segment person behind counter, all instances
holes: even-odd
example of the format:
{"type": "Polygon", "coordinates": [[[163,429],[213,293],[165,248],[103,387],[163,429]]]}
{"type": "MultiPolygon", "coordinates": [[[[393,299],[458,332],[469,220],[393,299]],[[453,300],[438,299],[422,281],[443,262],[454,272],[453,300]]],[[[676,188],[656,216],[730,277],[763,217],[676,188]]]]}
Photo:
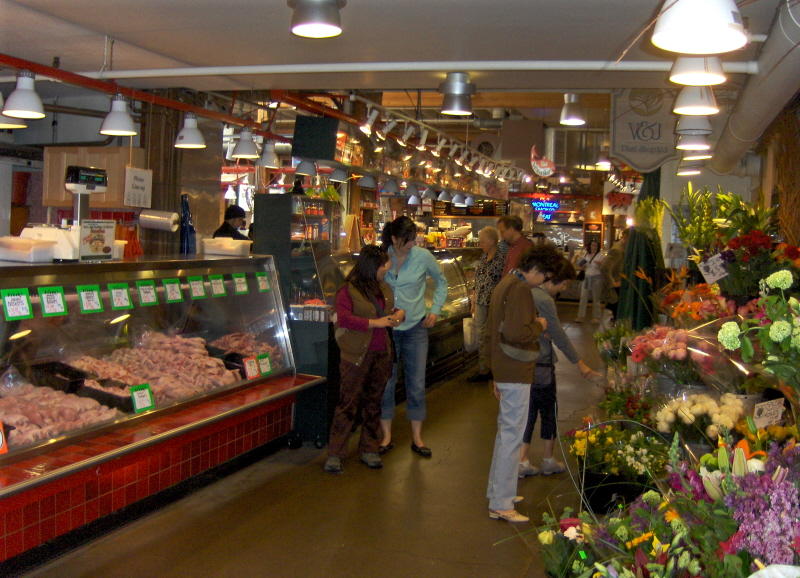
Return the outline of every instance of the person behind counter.
{"type": "Polygon", "coordinates": [[[515,523],[528,522],[529,518],[517,512],[514,506],[519,500],[516,496],[518,477],[519,454],[530,397],[530,389],[539,348],[539,337],[547,328],[547,320],[538,316],[531,291],[560,269],[562,258],[558,251],[548,245],[528,249],[521,257],[518,267],[506,274],[491,294],[486,336],[491,353],[494,393],[499,401],[496,435],[487,489],[489,504],[489,517],[515,523]]]}
{"type": "Polygon", "coordinates": [[[382,232],[383,247],[387,247],[392,264],[384,279],[394,291],[395,305],[406,312],[405,320],[392,331],[397,359],[383,394],[381,423],[383,438],[379,453],[384,454],[393,448],[391,427],[395,408],[395,388],[398,376],[399,363],[403,366],[407,401],[406,414],[411,423],[412,437],[411,450],[423,457],[431,457],[433,451],[423,443],[422,425],[426,417],[425,390],[425,380],[428,346],[428,329],[434,326],[447,297],[447,282],[434,256],[427,250],[415,245],[417,231],[414,223],[408,216],[402,216],[386,224],[382,232]],[[431,308],[427,310],[425,295],[428,277],[434,280],[435,286],[431,308]]]}
{"type": "Polygon", "coordinates": [[[511,215],[507,215],[499,218],[497,222],[497,228],[499,233],[507,248],[503,274],[504,275],[513,269],[517,267],[521,256],[532,244],[522,233],[523,223],[520,217],[511,215]]]}
{"type": "Polygon", "coordinates": [[[213,238],[225,237],[240,240],[250,240],[247,236],[243,235],[239,230],[246,223],[246,213],[240,206],[236,205],[227,206],[224,216],[224,221],[220,226],[213,234],[213,238]]]}
{"type": "Polygon", "coordinates": [[[491,372],[489,368],[489,352],[485,344],[484,336],[490,299],[492,291],[501,279],[505,261],[505,247],[499,247],[499,232],[493,227],[485,227],[478,233],[479,245],[483,251],[481,258],[475,270],[475,290],[471,300],[474,325],[478,340],[478,372],[466,380],[471,383],[485,382],[491,378],[491,372]]]}
{"type": "Polygon", "coordinates": [[[342,473],[342,459],[347,455],[347,442],[360,410],[362,421],[359,445],[360,461],[372,469],[382,468],[382,462],[379,455],[381,403],[383,391],[392,369],[392,344],[387,329],[398,326],[404,320],[404,311],[395,309],[392,290],[383,280],[391,265],[390,257],[380,246],[367,245],[362,248],[353,268],[347,276],[345,285],[337,292],[335,304],[337,316],[335,337],[341,351],[340,372],[340,393],[331,426],[328,447],[328,456],[323,469],[331,473],[342,473]]]}

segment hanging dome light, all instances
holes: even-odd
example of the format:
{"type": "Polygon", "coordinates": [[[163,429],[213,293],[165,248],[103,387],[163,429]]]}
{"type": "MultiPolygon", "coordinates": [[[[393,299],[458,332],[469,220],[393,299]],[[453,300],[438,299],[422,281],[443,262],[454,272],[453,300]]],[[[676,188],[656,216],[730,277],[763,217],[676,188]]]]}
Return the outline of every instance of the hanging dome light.
{"type": "MultiPolygon", "coordinates": [[[[22,120],[15,118],[10,117],[0,114],[0,129],[23,129],[28,128],[28,125],[22,120]]],[[[0,111],[2,111],[4,106],[3,95],[0,92],[0,111]]]]}
{"type": "Polygon", "coordinates": [[[719,113],[719,108],[716,103],[712,89],[707,86],[685,86],[678,94],[673,110],[674,114],[685,115],[710,115],[719,113]]]}
{"type": "Polygon", "coordinates": [[[748,40],[740,13],[734,0],[664,0],[662,7],[654,28],[651,41],[656,46],[666,51],[688,54],[718,54],[736,50],[746,45],[748,40]]]}
{"type": "Polygon", "coordinates": [[[709,150],[705,150],[689,151],[685,152],[682,158],[682,161],[692,161],[707,160],[713,158],[713,154],[710,149],[709,150]]]}
{"type": "Polygon", "coordinates": [[[577,94],[569,93],[564,93],[564,104],[562,107],[560,117],[560,124],[568,126],[583,126],[586,122],[583,112],[579,103],[579,98],[577,94]]]}
{"type": "Polygon", "coordinates": [[[712,133],[712,127],[708,116],[691,115],[679,115],[674,133],[678,134],[695,135],[707,135],[712,133]]]}
{"type": "Polygon", "coordinates": [[[684,151],[703,151],[710,150],[711,147],[705,136],[699,135],[680,135],[677,142],[676,149],[684,151]]]}
{"type": "Polygon", "coordinates": [[[701,174],[702,170],[702,163],[680,163],[677,169],[676,174],[678,176],[692,176],[696,175],[701,174]]]}
{"type": "Polygon", "coordinates": [[[340,9],[346,5],[346,0],[288,0],[288,6],[294,10],[292,17],[291,28],[292,33],[301,37],[318,39],[334,37],[340,35],[342,31],[340,13],[340,9]]]}
{"type": "Polygon", "coordinates": [[[423,192],[422,196],[422,200],[423,199],[433,200],[437,198],[437,195],[435,191],[432,187],[428,186],[427,186],[423,192]]]}
{"type": "Polygon", "coordinates": [[[2,111],[2,115],[14,118],[35,119],[40,119],[45,117],[43,106],[41,99],[35,90],[34,74],[27,70],[18,71],[16,88],[9,96],[2,111]]]}
{"type": "Polygon", "coordinates": [[[472,206],[474,206],[475,202],[474,198],[471,194],[466,197],[465,204],[467,207],[472,206]]]}
{"type": "Polygon", "coordinates": [[[461,193],[460,192],[456,192],[456,193],[452,198],[452,203],[457,206],[466,206],[466,200],[465,196],[461,193]]]}
{"type": "Polygon", "coordinates": [[[224,197],[227,200],[235,200],[237,199],[237,195],[236,191],[233,187],[232,184],[229,184],[226,190],[224,197]]]}
{"type": "Polygon", "coordinates": [[[258,150],[253,138],[251,129],[247,128],[242,128],[239,137],[239,139],[234,148],[231,157],[235,159],[255,159],[259,158],[258,150]]]}
{"type": "Polygon", "coordinates": [[[441,111],[442,114],[458,116],[467,116],[472,114],[471,96],[475,91],[475,85],[469,82],[469,74],[461,72],[448,72],[445,81],[441,83],[438,90],[444,95],[441,111]]]}
{"type": "Polygon", "coordinates": [[[183,127],[178,134],[174,145],[175,148],[192,149],[201,149],[206,148],[206,144],[204,138],[197,125],[197,116],[193,113],[187,112],[184,117],[184,122],[183,127]]]}
{"type": "Polygon", "coordinates": [[[399,193],[399,188],[396,180],[390,178],[385,181],[381,189],[381,193],[385,193],[391,195],[395,195],[399,193]]]}
{"type": "Polygon", "coordinates": [[[674,83],[683,85],[700,86],[706,86],[722,84],[726,81],[726,77],[723,71],[721,62],[718,57],[714,56],[704,57],[698,57],[680,56],[676,60],[671,69],[669,80],[674,83]]]}
{"type": "Polygon", "coordinates": [[[360,188],[364,188],[375,189],[377,185],[374,177],[370,175],[364,175],[359,179],[357,183],[360,188]]]}
{"type": "Polygon", "coordinates": [[[115,136],[135,136],[137,133],[133,120],[128,111],[127,100],[123,95],[118,93],[113,98],[111,102],[111,110],[106,116],[101,126],[99,133],[104,135],[115,136]]]}
{"type": "Polygon", "coordinates": [[[451,196],[449,192],[445,189],[443,189],[439,194],[437,198],[440,201],[446,202],[450,202],[451,200],[451,196]]]}
{"type": "Polygon", "coordinates": [[[316,166],[314,162],[309,160],[301,160],[295,169],[295,175],[309,176],[313,177],[317,176],[317,170],[316,166]]]}
{"type": "Polygon", "coordinates": [[[333,171],[329,177],[329,181],[335,182],[344,183],[348,181],[348,174],[344,169],[336,167],[333,171]]]}
{"type": "Polygon", "coordinates": [[[258,160],[256,161],[256,165],[262,167],[276,169],[280,168],[281,164],[275,149],[275,141],[266,141],[263,146],[262,153],[258,160]]]}

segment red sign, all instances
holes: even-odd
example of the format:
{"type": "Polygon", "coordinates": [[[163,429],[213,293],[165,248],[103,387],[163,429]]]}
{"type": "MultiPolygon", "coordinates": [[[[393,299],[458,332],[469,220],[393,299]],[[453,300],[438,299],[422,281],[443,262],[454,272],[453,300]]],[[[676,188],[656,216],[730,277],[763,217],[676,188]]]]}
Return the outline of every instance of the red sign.
{"type": "Polygon", "coordinates": [[[531,165],[534,172],[541,177],[548,177],[555,173],[556,167],[555,163],[551,160],[544,157],[538,157],[536,147],[534,144],[531,149],[531,165]]]}

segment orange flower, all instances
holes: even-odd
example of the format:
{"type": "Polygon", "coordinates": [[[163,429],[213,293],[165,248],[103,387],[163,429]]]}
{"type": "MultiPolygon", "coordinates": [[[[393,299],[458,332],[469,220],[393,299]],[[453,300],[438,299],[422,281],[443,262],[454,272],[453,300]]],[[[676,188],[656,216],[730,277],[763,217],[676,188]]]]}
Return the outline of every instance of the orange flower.
{"type": "Polygon", "coordinates": [[[676,510],[672,508],[670,508],[665,512],[664,517],[664,518],[667,523],[671,523],[672,521],[680,518],[680,516],[676,510]]]}
{"type": "Polygon", "coordinates": [[[745,457],[748,460],[754,457],[766,457],[766,453],[763,451],[759,451],[751,452],[749,442],[745,439],[741,439],[734,447],[733,449],[740,448],[744,451],[745,457]]]}
{"type": "Polygon", "coordinates": [[[640,279],[645,280],[648,284],[652,285],[653,284],[653,280],[646,273],[643,269],[644,268],[639,267],[635,272],[635,276],[640,279]]]}

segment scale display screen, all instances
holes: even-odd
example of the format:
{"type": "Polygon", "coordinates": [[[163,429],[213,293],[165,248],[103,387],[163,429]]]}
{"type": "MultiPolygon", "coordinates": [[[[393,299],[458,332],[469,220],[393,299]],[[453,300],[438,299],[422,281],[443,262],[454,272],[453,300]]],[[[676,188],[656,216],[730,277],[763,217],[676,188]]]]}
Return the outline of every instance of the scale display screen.
{"type": "Polygon", "coordinates": [[[105,192],[107,185],[107,173],[105,169],[90,167],[69,166],[66,171],[65,182],[67,189],[77,193],[83,190],[89,192],[93,191],[100,192],[105,192]]]}

